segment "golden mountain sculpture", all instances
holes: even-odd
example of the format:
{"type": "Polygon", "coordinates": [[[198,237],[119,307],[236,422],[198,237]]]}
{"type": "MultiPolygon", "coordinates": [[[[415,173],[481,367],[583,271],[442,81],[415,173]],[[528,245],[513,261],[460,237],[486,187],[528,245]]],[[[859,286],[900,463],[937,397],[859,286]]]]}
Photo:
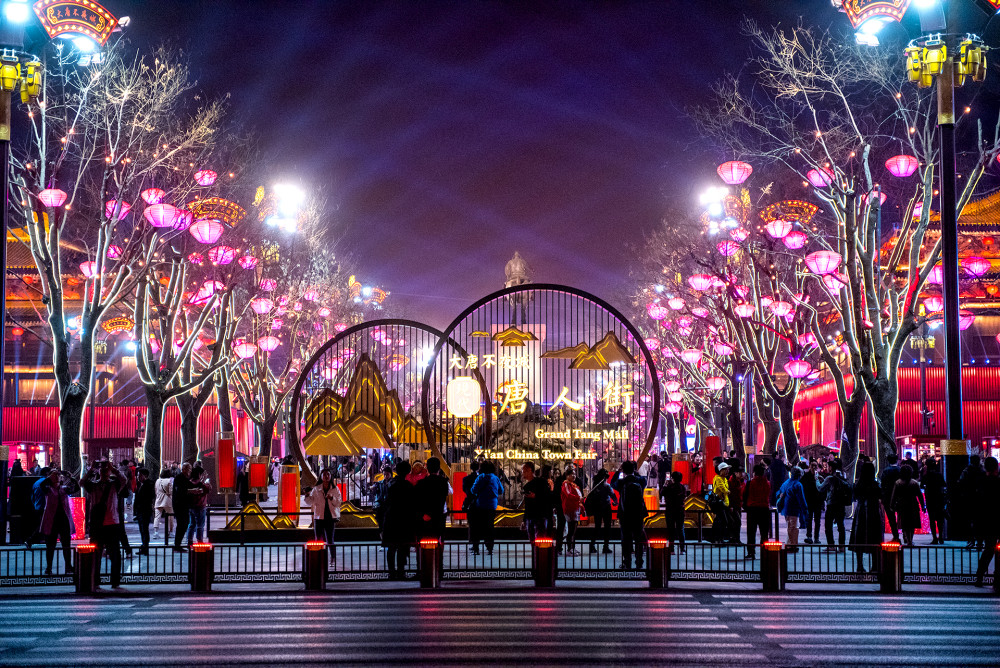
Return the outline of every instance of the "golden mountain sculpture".
{"type": "Polygon", "coordinates": [[[527,341],[533,341],[538,340],[536,336],[530,332],[521,331],[516,327],[512,326],[492,335],[492,340],[500,343],[502,347],[523,347],[527,341]]]}
{"type": "Polygon", "coordinates": [[[541,358],[573,359],[569,369],[602,370],[609,370],[612,364],[616,363],[625,364],[637,364],[636,360],[613,332],[609,332],[593,347],[588,346],[584,341],[575,346],[563,348],[543,353],[541,358]]]}
{"type": "Polygon", "coordinates": [[[470,337],[477,338],[491,338],[491,333],[480,330],[475,330],[469,334],[470,337]]]}

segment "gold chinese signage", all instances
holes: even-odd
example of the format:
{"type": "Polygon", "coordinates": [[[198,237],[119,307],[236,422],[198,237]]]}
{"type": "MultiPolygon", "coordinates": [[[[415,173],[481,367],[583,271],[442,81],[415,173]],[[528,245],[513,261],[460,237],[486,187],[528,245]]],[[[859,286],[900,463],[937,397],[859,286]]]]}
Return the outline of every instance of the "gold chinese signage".
{"type": "Polygon", "coordinates": [[[118,22],[114,15],[98,3],[91,0],[41,0],[33,5],[33,9],[49,37],[53,38],[63,35],[81,35],[91,38],[101,46],[105,45],[118,22]]]}

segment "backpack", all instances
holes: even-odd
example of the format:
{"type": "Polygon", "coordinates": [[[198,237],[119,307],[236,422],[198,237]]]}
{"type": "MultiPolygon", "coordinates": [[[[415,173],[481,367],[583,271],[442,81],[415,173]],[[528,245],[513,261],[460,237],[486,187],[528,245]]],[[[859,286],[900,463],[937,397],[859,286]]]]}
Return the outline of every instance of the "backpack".
{"type": "Polygon", "coordinates": [[[43,511],[45,506],[45,497],[49,485],[47,480],[43,480],[38,484],[33,485],[31,496],[33,506],[36,511],[43,511]]]}
{"type": "Polygon", "coordinates": [[[831,504],[835,506],[846,506],[852,503],[852,485],[838,476],[834,483],[834,489],[831,498],[831,504]]]}
{"type": "Polygon", "coordinates": [[[643,495],[644,487],[633,479],[627,481],[622,490],[621,499],[619,506],[619,511],[628,514],[640,514],[644,515],[646,509],[643,495]]]}

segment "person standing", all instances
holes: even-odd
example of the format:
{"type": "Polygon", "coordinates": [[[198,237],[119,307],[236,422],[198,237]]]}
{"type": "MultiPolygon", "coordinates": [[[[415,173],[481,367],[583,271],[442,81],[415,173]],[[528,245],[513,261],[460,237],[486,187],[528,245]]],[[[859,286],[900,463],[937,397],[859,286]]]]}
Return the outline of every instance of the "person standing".
{"type": "Polygon", "coordinates": [[[525,526],[529,540],[533,542],[537,536],[549,536],[551,532],[552,520],[551,506],[549,498],[551,492],[546,481],[535,475],[535,462],[527,461],[522,467],[524,510],[525,526]]]}
{"type": "Polygon", "coordinates": [[[920,527],[920,512],[925,509],[924,499],[921,493],[919,483],[913,479],[913,470],[911,466],[903,464],[900,468],[900,477],[895,484],[891,497],[890,509],[897,514],[897,525],[904,538],[905,545],[912,546],[915,530],[920,527]]]}
{"type": "Polygon", "coordinates": [[[173,478],[172,493],[172,505],[176,523],[175,531],[174,552],[185,552],[182,542],[187,531],[190,519],[191,498],[188,492],[191,488],[191,477],[192,467],[190,463],[185,462],[181,467],[180,472],[173,478]]]}
{"type": "Polygon", "coordinates": [[[671,481],[663,486],[660,491],[660,496],[663,500],[665,521],[668,539],[675,545],[679,547],[679,553],[685,553],[685,503],[688,497],[688,489],[683,483],[683,474],[679,471],[673,471],[671,475],[671,481]]]}
{"type": "Polygon", "coordinates": [[[805,517],[808,511],[803,488],[800,481],[802,470],[798,467],[793,467],[790,471],[790,478],[784,482],[778,492],[776,501],[778,511],[785,517],[788,536],[788,552],[798,552],[798,546],[799,524],[805,517]]]}
{"type": "Polygon", "coordinates": [[[717,465],[717,472],[712,484],[712,492],[709,499],[709,507],[713,514],[712,537],[712,542],[718,544],[725,543],[729,537],[728,528],[728,517],[730,502],[730,495],[728,479],[731,469],[724,461],[717,465]]]}
{"type": "Polygon", "coordinates": [[[634,461],[624,461],[612,479],[611,485],[619,494],[618,514],[621,532],[622,554],[622,569],[631,570],[632,556],[634,551],[637,570],[643,568],[644,546],[644,522],[648,513],[644,500],[645,480],[636,474],[636,466],[634,461]]]}
{"type": "Polygon", "coordinates": [[[479,474],[479,470],[481,462],[477,460],[473,460],[470,464],[470,472],[462,479],[462,486],[465,497],[463,501],[462,509],[466,514],[466,522],[468,530],[469,549],[473,550],[474,542],[473,541],[478,535],[477,515],[474,495],[472,489],[474,483],[479,474]]]}
{"type": "Polygon", "coordinates": [[[579,520],[583,498],[582,491],[576,483],[576,477],[573,469],[569,469],[562,485],[560,494],[562,510],[565,516],[567,531],[566,539],[567,555],[574,556],[578,554],[575,549],[575,535],[579,520]]]}
{"type": "Polygon", "coordinates": [[[479,473],[472,487],[476,520],[475,535],[472,546],[472,554],[479,554],[479,541],[484,542],[488,554],[492,555],[494,545],[495,523],[496,510],[499,503],[499,498],[503,495],[504,489],[500,480],[495,474],[495,466],[491,461],[486,461],[481,464],[479,473]]]}
{"type": "Polygon", "coordinates": [[[342,495],[340,489],[332,480],[332,471],[325,467],[321,473],[321,481],[310,492],[308,500],[313,512],[315,540],[324,540],[328,548],[330,563],[336,564],[334,540],[335,526],[340,520],[342,501],[342,495]]]}
{"type": "Polygon", "coordinates": [[[754,476],[745,487],[744,494],[744,504],[747,515],[747,549],[744,558],[755,559],[758,531],[761,544],[769,539],[771,534],[771,518],[770,509],[771,487],[766,475],[768,469],[762,464],[756,464],[753,470],[754,476]]]}
{"type": "Polygon", "coordinates": [[[57,540],[61,542],[65,571],[68,575],[74,572],[71,557],[72,512],[68,493],[65,487],[60,484],[60,471],[54,468],[49,471],[43,491],[44,495],[44,503],[40,527],[40,533],[45,536],[46,552],[46,566],[45,575],[52,575],[52,568],[57,540]]]}
{"type": "Polygon", "coordinates": [[[171,527],[170,516],[173,512],[172,501],[173,479],[168,469],[164,469],[160,474],[155,484],[155,501],[154,538],[159,538],[159,529],[162,520],[164,528],[164,535],[165,539],[169,539],[171,527]]]}
{"type": "Polygon", "coordinates": [[[845,478],[842,471],[842,460],[834,459],[830,464],[831,473],[822,484],[818,491],[821,497],[826,500],[826,514],[825,529],[827,544],[826,551],[845,551],[845,523],[846,508],[852,501],[852,486],[845,478]],[[833,529],[835,523],[838,527],[839,543],[835,545],[833,529]]]}
{"type": "Polygon", "coordinates": [[[896,481],[900,478],[900,468],[897,464],[897,456],[891,454],[886,456],[886,461],[887,465],[881,472],[879,476],[879,483],[882,494],[882,504],[885,510],[892,535],[892,540],[896,542],[900,540],[899,530],[896,518],[895,513],[891,511],[891,496],[893,492],[896,481]]]}
{"type": "Polygon", "coordinates": [[[426,474],[413,486],[415,495],[419,522],[418,537],[438,538],[439,540],[443,537],[445,528],[446,506],[450,486],[447,478],[441,470],[440,458],[432,457],[427,460],[426,467],[426,474]]]}
{"type": "Polygon", "coordinates": [[[858,477],[853,489],[853,498],[856,504],[850,537],[851,550],[855,552],[858,573],[864,573],[864,554],[871,554],[871,572],[878,572],[880,567],[880,546],[883,541],[885,521],[882,504],[884,496],[875,475],[875,465],[870,462],[862,462],[858,468],[858,477]]]}
{"type": "MultiPolygon", "coordinates": [[[[980,527],[981,535],[985,541],[986,547],[981,554],[978,564],[975,582],[975,586],[979,587],[983,586],[983,579],[996,552],[995,547],[1000,539],[1000,491],[1000,464],[996,458],[991,456],[985,459],[985,473],[980,483],[980,502],[986,510],[982,515],[980,527]]],[[[994,571],[994,578],[1000,577],[995,566],[994,571]]]]}
{"type": "Polygon", "coordinates": [[[806,529],[807,535],[804,542],[808,544],[820,541],[820,533],[821,521],[825,498],[819,491],[821,483],[819,476],[819,464],[814,459],[808,466],[801,480],[806,498],[808,510],[808,517],[806,521],[806,529]]]}
{"type": "Polygon", "coordinates": [[[961,505],[960,513],[964,515],[969,532],[969,539],[966,546],[967,549],[981,549],[983,538],[980,528],[982,521],[983,509],[980,502],[980,488],[985,476],[979,455],[972,455],[969,459],[969,464],[960,475],[958,482],[958,488],[961,505]]]}
{"type": "Polygon", "coordinates": [[[414,486],[405,478],[411,471],[410,463],[401,460],[395,467],[395,475],[387,488],[383,505],[384,509],[382,541],[387,550],[386,559],[390,580],[404,580],[410,549],[414,541],[416,514],[414,499],[414,486]]]}
{"type": "Polygon", "coordinates": [[[141,546],[137,554],[144,555],[149,555],[150,535],[149,529],[153,518],[154,504],[156,494],[154,484],[149,479],[149,469],[139,468],[136,475],[136,488],[133,505],[133,515],[138,525],[141,538],[141,546]]]}
{"type": "Polygon", "coordinates": [[[562,486],[566,479],[567,473],[573,469],[570,464],[554,481],[554,499],[555,521],[556,525],[555,534],[556,539],[555,548],[557,554],[561,553],[563,547],[566,528],[566,516],[562,509],[561,496],[562,486]]]}
{"type": "Polygon", "coordinates": [[[584,503],[587,514],[594,519],[594,531],[591,535],[590,548],[590,553],[596,553],[596,539],[603,538],[602,554],[611,554],[610,541],[613,505],[612,500],[614,492],[609,483],[607,471],[602,467],[597,472],[594,477],[594,484],[587,496],[584,503]]]}
{"type": "Polygon", "coordinates": [[[932,536],[932,544],[944,544],[944,522],[946,510],[946,482],[939,469],[937,461],[932,458],[928,458],[925,464],[926,470],[921,481],[924,489],[924,494],[929,522],[929,526],[932,536]]]}
{"type": "Polygon", "coordinates": [[[199,466],[192,469],[191,476],[191,484],[188,494],[190,500],[189,513],[189,523],[187,533],[187,541],[189,548],[196,533],[199,544],[205,540],[205,532],[208,501],[212,486],[204,476],[204,469],[199,466]]]}
{"type": "Polygon", "coordinates": [[[729,484],[729,499],[730,503],[729,514],[729,528],[730,540],[733,544],[742,545],[741,535],[743,510],[743,492],[746,483],[743,469],[741,464],[731,465],[730,468],[731,474],[728,480],[729,484]]]}
{"type": "Polygon", "coordinates": [[[94,561],[94,576],[96,584],[100,582],[101,554],[106,554],[110,562],[111,569],[110,578],[112,589],[120,589],[122,562],[120,543],[119,510],[119,494],[126,482],[110,461],[105,460],[95,463],[80,482],[91,498],[90,527],[90,535],[96,546],[96,553],[94,561]]]}
{"type": "Polygon", "coordinates": [[[775,454],[769,463],[769,479],[772,497],[769,501],[771,507],[776,507],[777,494],[788,478],[788,469],[785,463],[779,454],[775,454]]]}

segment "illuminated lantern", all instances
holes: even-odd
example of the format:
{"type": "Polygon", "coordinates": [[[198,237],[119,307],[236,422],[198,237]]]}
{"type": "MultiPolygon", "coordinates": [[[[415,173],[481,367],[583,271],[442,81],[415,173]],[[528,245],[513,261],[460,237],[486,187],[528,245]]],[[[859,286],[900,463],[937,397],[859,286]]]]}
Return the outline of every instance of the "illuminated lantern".
{"type": "Polygon", "coordinates": [[[683,299],[679,297],[673,297],[667,302],[670,309],[675,310],[679,310],[683,308],[685,303],[683,299]]]}
{"type": "Polygon", "coordinates": [[[733,289],[737,296],[741,299],[745,299],[749,293],[750,289],[749,286],[741,285],[734,285],[733,289]]]}
{"type": "Polygon", "coordinates": [[[769,222],[765,226],[765,230],[773,239],[782,239],[789,234],[792,229],[792,223],[789,221],[778,219],[769,222]]]}
{"type": "Polygon", "coordinates": [[[812,273],[822,275],[829,274],[837,270],[842,261],[842,256],[838,253],[831,251],[821,250],[806,255],[805,260],[806,265],[812,273]]]}
{"type": "Polygon", "coordinates": [[[690,328],[693,323],[693,318],[686,316],[682,316],[676,319],[677,325],[681,328],[690,328]]]}
{"type": "Polygon", "coordinates": [[[238,357],[242,359],[247,359],[254,356],[257,350],[257,346],[242,339],[238,339],[235,343],[233,350],[238,357]]]}
{"type": "Polygon", "coordinates": [[[647,310],[650,317],[654,320],[662,320],[666,318],[668,314],[668,309],[657,303],[652,303],[648,305],[647,310]]]}
{"type": "Polygon", "coordinates": [[[717,249],[720,254],[726,257],[730,257],[739,251],[739,245],[737,242],[730,240],[725,240],[717,244],[717,249]]]}
{"type": "Polygon", "coordinates": [[[824,169],[820,170],[812,169],[806,173],[807,180],[816,188],[823,188],[828,186],[833,182],[834,174],[830,170],[824,169]]]}
{"type": "Polygon", "coordinates": [[[775,300],[771,297],[765,295],[760,298],[761,305],[765,308],[769,308],[775,300]]]}
{"type": "Polygon", "coordinates": [[[13,337],[16,338],[20,338],[24,333],[24,329],[20,327],[14,327],[11,331],[13,337]]]}
{"type": "Polygon", "coordinates": [[[794,312],[794,307],[791,303],[783,301],[774,301],[768,307],[773,314],[778,317],[785,317],[794,312]]]}
{"type": "Polygon", "coordinates": [[[242,268],[249,270],[253,269],[257,266],[258,262],[257,258],[251,255],[244,255],[239,259],[239,263],[242,268]]]}
{"type": "Polygon", "coordinates": [[[194,265],[201,266],[204,262],[204,257],[201,253],[193,252],[187,256],[188,261],[194,265]]]}
{"type": "Polygon", "coordinates": [[[743,318],[749,318],[753,316],[755,311],[755,307],[751,304],[746,303],[737,304],[734,308],[734,311],[738,317],[743,318]]]}
{"type": "Polygon", "coordinates": [[[159,204],[167,194],[162,189],[156,188],[149,188],[141,192],[141,198],[149,205],[159,204]]]}
{"type": "Polygon", "coordinates": [[[912,217],[914,219],[920,218],[922,213],[922,202],[918,202],[913,208],[912,217]]]}
{"type": "Polygon", "coordinates": [[[111,200],[106,203],[105,211],[107,219],[114,220],[121,220],[128,214],[131,208],[130,204],[121,200],[111,200]],[[116,215],[116,206],[118,210],[116,215]]]}
{"type": "Polygon", "coordinates": [[[682,401],[683,397],[683,393],[679,392],[672,392],[668,393],[668,399],[671,401],[682,401]]]}
{"type": "Polygon", "coordinates": [[[702,351],[698,349],[688,349],[681,352],[681,359],[689,364],[696,364],[702,359],[702,351]]]}
{"type": "Polygon", "coordinates": [[[46,189],[39,192],[38,197],[42,204],[50,208],[56,208],[62,206],[65,202],[68,196],[66,192],[59,189],[46,189]]]}
{"type": "Polygon", "coordinates": [[[834,293],[838,293],[842,286],[847,284],[847,277],[842,274],[832,273],[830,274],[826,274],[822,276],[822,281],[829,291],[834,293]]]}
{"type": "Polygon", "coordinates": [[[236,485],[236,468],[235,441],[230,431],[227,437],[219,437],[217,444],[217,454],[216,458],[217,470],[217,478],[220,491],[234,489],[236,485]]]}
{"type": "Polygon", "coordinates": [[[749,231],[741,227],[734,229],[729,233],[731,237],[738,242],[742,242],[746,240],[749,235],[749,231]]]}
{"type": "Polygon", "coordinates": [[[220,265],[225,265],[229,264],[236,258],[237,249],[223,245],[212,247],[207,253],[208,259],[215,264],[220,265]]]}
{"type": "Polygon", "coordinates": [[[812,367],[810,363],[804,360],[790,360],[784,365],[784,369],[790,377],[798,379],[804,378],[812,372],[812,367]]]}
{"type": "Polygon", "coordinates": [[[339,333],[345,331],[348,327],[349,326],[345,323],[338,323],[334,325],[334,330],[339,333]]]}
{"type": "MultiPolygon", "coordinates": [[[[300,471],[298,465],[282,465],[279,486],[279,512],[287,514],[292,514],[292,522],[297,524],[300,499],[301,495],[300,484],[300,471]]],[[[269,433],[266,438],[272,438],[269,433]]]]}
{"type": "Polygon", "coordinates": [[[218,176],[215,171],[208,169],[203,169],[194,173],[194,179],[200,186],[210,186],[214,184],[218,176]]]}
{"type": "Polygon", "coordinates": [[[157,354],[161,350],[161,346],[154,336],[149,336],[150,349],[153,354],[157,354]]]}
{"type": "Polygon", "coordinates": [[[273,307],[273,301],[267,298],[259,297],[251,300],[250,305],[253,311],[261,315],[269,312],[273,307]]]}
{"type": "Polygon", "coordinates": [[[723,389],[727,384],[726,378],[718,377],[710,377],[706,379],[706,385],[710,391],[717,391],[723,389]]]}
{"type": "Polygon", "coordinates": [[[939,285],[943,283],[943,266],[939,264],[932,267],[932,268],[928,275],[927,280],[930,283],[939,285]]]}
{"type": "Polygon", "coordinates": [[[695,307],[691,308],[691,313],[695,316],[701,318],[708,318],[709,313],[708,309],[700,306],[695,307]]]}
{"type": "Polygon", "coordinates": [[[678,413],[682,410],[683,406],[680,402],[669,402],[665,404],[664,409],[668,412],[674,414],[678,413]]]}
{"type": "Polygon", "coordinates": [[[108,247],[106,255],[107,258],[112,259],[117,259],[122,256],[123,250],[120,246],[112,245],[108,247]]]}
{"type": "Polygon", "coordinates": [[[306,301],[316,301],[319,295],[317,290],[313,289],[308,289],[303,295],[303,299],[306,301]]]}
{"type": "Polygon", "coordinates": [[[714,344],[713,349],[716,355],[722,356],[731,355],[734,351],[733,346],[723,342],[718,342],[714,344]]]}
{"type": "Polygon", "coordinates": [[[919,165],[918,161],[914,156],[906,155],[897,155],[888,159],[884,164],[890,173],[899,178],[903,178],[911,176],[917,169],[919,165]]]}
{"type": "Polygon", "coordinates": [[[192,236],[198,241],[203,244],[214,244],[220,239],[224,231],[224,227],[220,220],[204,218],[196,221],[191,225],[189,230],[192,236]]]}
{"type": "Polygon", "coordinates": [[[271,329],[276,331],[281,329],[283,324],[283,320],[279,318],[274,318],[271,324],[271,329]]]}
{"type": "Polygon", "coordinates": [[[219,290],[223,289],[224,287],[223,283],[213,280],[205,281],[195,294],[190,301],[192,304],[199,305],[207,303],[210,297],[214,295],[219,290]]]}
{"type": "Polygon", "coordinates": [[[267,457],[250,457],[248,477],[248,484],[251,491],[258,489],[263,491],[267,491],[267,470],[268,466],[267,457]]]}
{"type": "Polygon", "coordinates": [[[280,340],[274,336],[269,335],[261,337],[257,340],[257,344],[260,349],[266,352],[271,352],[277,349],[280,344],[280,340]]]}
{"type": "Polygon", "coordinates": [[[459,418],[469,418],[479,413],[481,408],[481,392],[479,383],[473,378],[469,376],[458,376],[448,382],[446,393],[446,403],[448,412],[459,418]]]}
{"type": "Polygon", "coordinates": [[[194,214],[192,212],[185,209],[177,209],[176,216],[173,225],[173,229],[177,231],[183,231],[189,228],[194,218],[194,214]]]}
{"type": "Polygon", "coordinates": [[[260,284],[260,288],[265,291],[270,292],[276,289],[277,285],[274,279],[265,278],[261,280],[260,284]]]}
{"type": "Polygon", "coordinates": [[[666,381],[665,386],[668,392],[676,392],[680,390],[681,384],[679,381],[666,381]]]}
{"type": "Polygon", "coordinates": [[[174,225],[178,215],[178,210],[172,205],[159,203],[148,206],[143,213],[144,217],[151,226],[159,228],[171,227],[174,225]]]}
{"type": "Polygon", "coordinates": [[[89,279],[97,276],[97,265],[96,261],[87,261],[80,264],[81,271],[85,277],[89,279]]]}
{"type": "Polygon", "coordinates": [[[811,345],[817,345],[817,342],[813,333],[802,334],[797,336],[797,341],[799,345],[805,347],[811,345]]]}
{"type": "Polygon", "coordinates": [[[724,182],[729,185],[738,185],[743,183],[752,173],[753,169],[751,165],[745,162],[739,161],[729,161],[718,165],[717,172],[724,182]]]}
{"type": "Polygon", "coordinates": [[[975,314],[970,311],[962,309],[959,313],[959,328],[962,332],[968,329],[974,324],[976,318],[975,314]]]}
{"type": "Polygon", "coordinates": [[[789,232],[783,239],[783,242],[786,247],[793,250],[797,250],[804,247],[808,239],[807,235],[803,232],[797,230],[789,232]]]}
{"type": "Polygon", "coordinates": [[[962,265],[968,273],[977,278],[978,278],[986,274],[992,268],[992,263],[987,259],[980,257],[969,257],[962,260],[962,265]]]}
{"type": "Polygon", "coordinates": [[[660,344],[658,339],[654,338],[648,338],[643,341],[644,344],[649,350],[654,351],[658,349],[660,344]]]}
{"type": "Polygon", "coordinates": [[[301,303],[299,302],[295,302],[293,306],[293,310],[297,312],[301,312],[303,307],[301,303]]]}
{"type": "Polygon", "coordinates": [[[705,291],[710,289],[713,284],[713,277],[706,274],[696,274],[689,277],[688,282],[692,288],[698,291],[705,291]]]}
{"type": "Polygon", "coordinates": [[[989,284],[991,285],[986,286],[986,292],[992,296],[996,296],[1000,291],[1000,287],[994,284],[989,284]]]}
{"type": "MultiPolygon", "coordinates": [[[[887,198],[887,196],[884,192],[880,190],[879,193],[879,204],[880,206],[884,204],[887,198]]],[[[867,203],[869,194],[867,193],[860,196],[863,202],[867,203]]]]}
{"type": "Polygon", "coordinates": [[[322,307],[317,311],[317,315],[322,318],[328,318],[331,314],[331,310],[326,307],[322,307]]]}

